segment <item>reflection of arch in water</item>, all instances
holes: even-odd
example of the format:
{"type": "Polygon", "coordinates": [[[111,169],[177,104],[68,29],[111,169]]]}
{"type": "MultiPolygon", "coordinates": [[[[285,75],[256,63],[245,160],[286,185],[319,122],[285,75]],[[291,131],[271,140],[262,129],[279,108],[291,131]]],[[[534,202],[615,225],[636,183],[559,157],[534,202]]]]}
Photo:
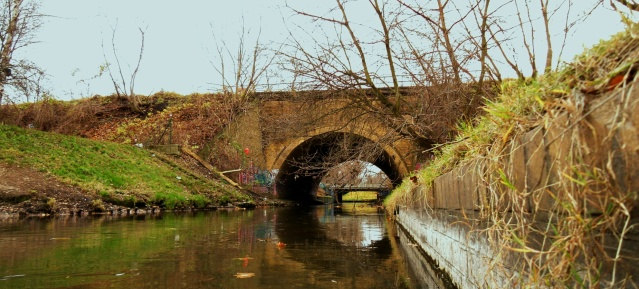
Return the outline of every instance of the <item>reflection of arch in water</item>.
{"type": "Polygon", "coordinates": [[[277,220],[275,224],[275,231],[280,241],[287,244],[287,252],[295,261],[303,263],[306,267],[320,271],[332,272],[338,276],[367,276],[373,278],[370,266],[373,266],[391,258],[392,252],[390,241],[387,234],[383,216],[362,216],[355,218],[344,218],[336,217],[334,222],[329,225],[320,223],[321,217],[317,216],[312,209],[302,207],[300,208],[292,208],[278,211],[277,220]],[[333,235],[332,227],[341,227],[345,221],[366,218],[373,219],[380,217],[382,234],[381,239],[372,241],[368,246],[361,246],[355,242],[351,242],[345,239],[340,240],[333,235]],[[312,255],[312,259],[307,256],[312,255]]]}
{"type": "MultiPolygon", "coordinates": [[[[327,158],[338,150],[353,150],[364,145],[368,145],[375,144],[375,142],[362,136],[351,133],[339,132],[330,132],[317,135],[300,143],[291,151],[281,165],[280,169],[276,177],[276,188],[279,196],[283,198],[302,202],[311,201],[313,196],[317,189],[320,182],[326,171],[321,168],[313,169],[314,165],[320,167],[322,163],[328,162],[327,158]],[[348,147],[340,148],[336,144],[343,143],[348,138],[348,147]]],[[[388,177],[394,185],[398,184],[406,173],[407,169],[401,158],[393,148],[382,148],[379,155],[373,159],[367,160],[363,160],[371,163],[381,169],[388,177]]]]}

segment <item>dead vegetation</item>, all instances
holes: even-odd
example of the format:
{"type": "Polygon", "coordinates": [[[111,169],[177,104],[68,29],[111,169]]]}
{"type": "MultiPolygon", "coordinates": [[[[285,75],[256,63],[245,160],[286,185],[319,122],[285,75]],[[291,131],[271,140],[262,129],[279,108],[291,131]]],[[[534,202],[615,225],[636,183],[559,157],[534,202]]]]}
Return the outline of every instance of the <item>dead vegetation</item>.
{"type": "MultiPolygon", "coordinates": [[[[3,105],[0,109],[0,122],[7,124],[70,135],[75,135],[97,140],[102,140],[146,146],[171,143],[188,146],[197,151],[203,148],[217,137],[224,127],[245,109],[247,98],[236,98],[229,94],[195,94],[184,96],[168,92],[160,92],[151,96],[142,98],[139,106],[140,112],[132,109],[128,101],[115,96],[100,97],[100,96],[68,102],[48,99],[33,103],[3,105]]],[[[235,148],[231,148],[229,155],[235,155],[235,148]]]]}
{"type": "MultiPolygon", "coordinates": [[[[404,206],[430,207],[429,195],[415,195],[417,187],[430,188],[437,177],[459,166],[473,162],[480,162],[484,168],[480,173],[480,185],[486,191],[479,196],[479,219],[467,219],[488,225],[474,229],[490,237],[501,257],[514,256],[512,268],[491,267],[495,271],[511,275],[511,282],[529,288],[636,288],[637,228],[636,208],[639,203],[637,192],[637,118],[633,109],[637,107],[637,67],[639,56],[638,25],[629,23],[629,29],[587,51],[558,72],[546,74],[536,79],[505,82],[498,98],[485,106],[486,114],[471,123],[461,125],[456,142],[441,148],[429,166],[417,173],[412,181],[405,181],[386,202],[387,207],[404,206]],[[525,148],[531,155],[530,162],[545,155],[546,173],[537,185],[526,182],[530,176],[522,174],[512,156],[525,148]],[[513,271],[527,273],[512,275],[513,271]]],[[[527,173],[531,163],[525,163],[527,173]]]]}

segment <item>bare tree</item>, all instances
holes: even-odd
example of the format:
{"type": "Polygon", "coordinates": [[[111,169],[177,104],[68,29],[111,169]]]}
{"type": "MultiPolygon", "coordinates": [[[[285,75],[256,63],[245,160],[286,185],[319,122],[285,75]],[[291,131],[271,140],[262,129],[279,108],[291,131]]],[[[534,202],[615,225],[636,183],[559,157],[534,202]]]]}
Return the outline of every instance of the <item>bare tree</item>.
{"type": "Polygon", "coordinates": [[[377,100],[386,108],[390,109],[395,115],[399,115],[399,105],[401,98],[398,91],[399,86],[394,68],[392,50],[390,46],[390,33],[380,4],[375,0],[369,1],[380,21],[382,40],[384,44],[389,68],[393,79],[394,95],[396,102],[394,103],[389,95],[379,90],[378,85],[381,79],[375,72],[369,69],[369,56],[365,53],[362,42],[356,34],[350,21],[343,0],[335,0],[340,15],[334,18],[316,15],[299,10],[294,10],[297,14],[309,17],[314,21],[323,21],[334,24],[345,30],[349,36],[346,44],[339,34],[339,42],[335,44],[325,44],[317,43],[320,53],[312,54],[299,42],[294,40],[293,49],[301,52],[301,56],[283,53],[285,57],[291,59],[291,63],[303,68],[291,72],[296,75],[300,75],[304,78],[319,81],[324,87],[341,89],[348,88],[369,88],[377,100]],[[352,56],[357,57],[360,63],[359,72],[350,60],[352,56]],[[353,48],[355,52],[347,50],[353,48]]]}
{"type": "Polygon", "coordinates": [[[42,15],[38,13],[39,6],[39,2],[31,0],[3,0],[0,6],[0,72],[0,105],[6,96],[6,86],[12,86],[16,88],[27,95],[36,87],[40,87],[39,81],[44,74],[37,66],[27,60],[22,59],[18,60],[14,58],[14,53],[19,50],[34,43],[34,36],[35,32],[41,25],[42,15]]]}
{"type": "Polygon", "coordinates": [[[104,43],[102,43],[103,56],[106,63],[107,71],[112,82],[117,96],[119,98],[127,101],[133,111],[140,112],[140,98],[134,91],[136,77],[143,57],[145,38],[145,31],[138,27],[140,34],[140,47],[136,65],[130,73],[125,75],[125,71],[124,71],[119,58],[116,47],[116,40],[115,42],[117,26],[112,29],[111,47],[112,51],[112,55],[115,61],[115,68],[112,68],[113,64],[109,62],[104,47],[104,43]]]}
{"type": "MultiPolygon", "coordinates": [[[[446,21],[447,7],[453,5],[448,1],[438,1],[438,17],[431,17],[423,7],[414,7],[404,2],[371,0],[367,2],[370,14],[376,18],[374,25],[364,25],[351,20],[347,1],[336,0],[334,9],[327,13],[316,14],[293,8],[295,14],[309,18],[320,26],[324,24],[336,33],[333,37],[325,35],[325,40],[318,37],[319,28],[307,34],[313,44],[313,48],[297,36],[291,35],[292,42],[281,54],[285,60],[282,66],[303,83],[308,83],[306,89],[353,90],[360,93],[348,93],[352,105],[389,123],[400,135],[427,144],[435,141],[446,141],[433,135],[447,136],[455,121],[446,130],[437,125],[442,119],[435,119],[436,114],[444,115],[451,120],[474,112],[465,106],[475,105],[475,101],[467,99],[474,94],[464,92],[462,79],[472,78],[472,74],[466,67],[472,53],[460,56],[458,51],[467,41],[454,42],[454,35],[450,33],[452,27],[460,26],[461,20],[453,21],[451,25],[446,21]],[[422,31],[419,26],[410,27],[408,23],[413,15],[418,15],[420,19],[426,19],[427,29],[422,31]],[[424,49],[414,44],[416,38],[433,40],[433,49],[424,49]],[[399,84],[403,81],[423,89],[407,91],[399,84]],[[449,113],[443,113],[432,105],[445,105],[450,109],[449,113]],[[434,51],[427,55],[422,51],[434,51]],[[362,26],[369,30],[362,32],[362,26]],[[416,73],[420,68],[422,73],[416,73]]],[[[468,9],[462,19],[466,19],[472,10],[468,9]]]]}
{"type": "Polygon", "coordinates": [[[367,163],[359,161],[348,161],[332,168],[326,174],[322,179],[324,183],[336,186],[356,186],[360,183],[367,181],[366,175],[367,169],[367,163]]]}
{"type": "Polygon", "coordinates": [[[239,38],[239,42],[236,48],[232,50],[224,41],[218,43],[214,34],[213,37],[215,44],[218,59],[210,61],[215,70],[219,73],[222,79],[222,91],[225,93],[230,93],[243,100],[250,93],[255,92],[257,86],[268,71],[275,58],[275,53],[269,55],[269,51],[260,41],[261,30],[258,32],[254,44],[249,47],[246,42],[250,31],[246,31],[242,26],[242,31],[239,38]]]}
{"type": "MultiPolygon", "coordinates": [[[[514,75],[521,80],[552,70],[555,59],[559,58],[570,30],[590,12],[575,13],[571,8],[574,0],[552,1],[502,1],[478,0],[456,1],[381,0],[357,1],[335,0],[333,7],[324,11],[312,11],[291,7],[293,13],[316,24],[313,30],[290,31],[290,41],[279,52],[281,69],[290,73],[296,100],[302,102],[299,115],[283,120],[277,125],[281,131],[264,133],[276,137],[297,132],[303,135],[305,123],[334,119],[337,114],[345,124],[382,122],[396,132],[380,141],[389,146],[399,138],[412,140],[423,147],[418,159],[425,160],[433,144],[451,141],[458,120],[472,118],[483,100],[495,95],[502,78],[514,75]],[[332,97],[337,101],[347,101],[348,105],[326,109],[316,108],[324,97],[332,97]],[[329,90],[333,96],[318,93],[317,90],[329,90]],[[363,13],[368,13],[365,20],[356,21],[363,13]],[[315,92],[301,94],[298,89],[315,92]],[[316,111],[322,111],[327,115],[317,115],[316,111]]],[[[354,151],[345,155],[343,151],[336,158],[326,157],[308,166],[314,156],[296,161],[295,166],[314,173],[324,171],[340,162],[361,158],[354,151]]]]}
{"type": "MultiPolygon", "coordinates": [[[[428,2],[407,0],[372,0],[366,1],[379,22],[375,25],[352,22],[347,5],[350,1],[336,0],[335,7],[326,13],[314,13],[293,8],[294,13],[310,18],[312,22],[332,25],[335,35],[324,40],[317,36],[318,28],[309,34],[315,50],[309,49],[308,41],[297,40],[298,36],[292,36],[291,52],[283,53],[288,60],[283,62],[295,78],[314,83],[314,88],[335,89],[370,89],[378,102],[395,117],[415,116],[401,109],[402,97],[398,89],[401,80],[412,86],[421,86],[431,95],[437,90],[441,93],[456,92],[468,106],[477,106],[477,100],[484,96],[477,93],[461,93],[458,88],[463,84],[484,86],[486,80],[500,81],[503,75],[513,74],[504,69],[509,66],[518,78],[535,77],[538,73],[537,63],[543,63],[542,72],[549,72],[557,55],[553,41],[560,41],[562,50],[570,30],[588,15],[589,11],[578,13],[572,10],[573,0],[554,1],[540,0],[536,2],[511,0],[507,1],[473,0],[461,1],[441,0],[428,2]],[[531,68],[528,74],[517,56],[526,54],[531,68]],[[536,48],[539,39],[545,40],[545,53],[537,53],[536,48]],[[362,33],[360,27],[368,27],[369,33],[362,33]],[[380,93],[384,89],[390,89],[392,93],[380,93]],[[393,81],[389,84],[385,81],[387,77],[393,81]],[[545,29],[534,29],[541,25],[545,29]],[[538,57],[544,57],[543,61],[538,61],[538,57]]],[[[419,137],[419,129],[414,134],[419,137]]],[[[360,14],[363,7],[358,7],[360,14]]]]}

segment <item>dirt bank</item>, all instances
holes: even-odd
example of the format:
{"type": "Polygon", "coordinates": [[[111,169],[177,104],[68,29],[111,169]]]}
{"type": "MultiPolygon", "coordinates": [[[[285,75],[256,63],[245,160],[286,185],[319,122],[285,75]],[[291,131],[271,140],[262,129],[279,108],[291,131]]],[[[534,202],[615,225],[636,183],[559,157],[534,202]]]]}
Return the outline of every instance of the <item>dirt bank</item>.
{"type": "MultiPolygon", "coordinates": [[[[72,214],[80,212],[86,212],[95,211],[101,202],[97,199],[90,196],[91,194],[78,188],[62,182],[55,178],[38,171],[16,165],[9,165],[0,163],[0,177],[3,181],[0,184],[0,214],[18,214],[22,215],[37,214],[72,214]]],[[[110,206],[103,204],[104,209],[110,208],[110,206]]]]}
{"type": "MultiPolygon", "coordinates": [[[[30,168],[17,165],[11,165],[0,163],[0,211],[0,216],[59,215],[111,214],[142,214],[159,212],[165,210],[156,206],[137,208],[126,207],[109,203],[104,201],[93,193],[61,181],[54,177],[30,168]]],[[[210,206],[206,208],[197,208],[201,210],[212,210],[223,207],[229,207],[250,208],[256,206],[285,206],[290,204],[279,200],[275,200],[256,194],[252,194],[254,201],[249,203],[245,202],[230,203],[225,206],[210,206]]],[[[191,206],[175,210],[195,210],[191,206]]]]}

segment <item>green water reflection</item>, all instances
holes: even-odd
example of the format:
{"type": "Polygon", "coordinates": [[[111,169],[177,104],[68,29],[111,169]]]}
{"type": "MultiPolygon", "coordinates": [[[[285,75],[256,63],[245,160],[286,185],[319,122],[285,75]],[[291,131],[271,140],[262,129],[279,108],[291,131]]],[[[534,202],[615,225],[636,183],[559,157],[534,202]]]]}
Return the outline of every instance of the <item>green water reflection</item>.
{"type": "Polygon", "coordinates": [[[248,211],[220,211],[189,214],[166,214],[159,216],[119,217],[75,217],[44,219],[25,219],[15,222],[0,223],[0,288],[414,288],[420,286],[412,281],[385,216],[370,208],[336,209],[330,206],[311,208],[271,208],[248,211]]]}

